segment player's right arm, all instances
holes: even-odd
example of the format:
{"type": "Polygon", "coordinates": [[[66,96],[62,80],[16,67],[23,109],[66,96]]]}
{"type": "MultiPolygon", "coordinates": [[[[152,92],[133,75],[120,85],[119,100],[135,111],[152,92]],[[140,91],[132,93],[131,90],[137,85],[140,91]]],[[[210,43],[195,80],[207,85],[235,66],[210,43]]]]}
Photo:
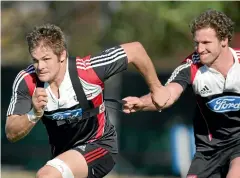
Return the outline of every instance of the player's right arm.
{"type": "MultiPolygon", "coordinates": [[[[15,142],[21,139],[27,135],[35,125],[40,118],[42,117],[43,113],[43,107],[46,105],[47,101],[47,95],[44,89],[43,88],[39,88],[35,89],[35,91],[32,97],[30,96],[28,87],[27,86],[25,78],[28,73],[24,72],[20,72],[16,78],[13,84],[13,90],[12,95],[7,114],[7,119],[5,129],[6,135],[9,141],[14,142],[15,142]]],[[[27,71],[30,72],[32,71],[27,71]]]]}
{"type": "Polygon", "coordinates": [[[6,125],[5,130],[7,138],[10,142],[15,142],[21,139],[27,135],[29,133],[36,123],[32,122],[29,122],[27,114],[23,114],[25,115],[11,115],[7,117],[6,125]]]}
{"type": "Polygon", "coordinates": [[[171,106],[177,101],[183,92],[186,88],[191,82],[191,62],[189,61],[183,63],[175,69],[165,85],[159,89],[155,96],[152,96],[150,93],[141,97],[127,97],[122,100],[128,101],[127,102],[124,106],[124,110],[122,110],[126,113],[129,113],[139,111],[157,111],[162,110],[171,106]],[[161,101],[162,97],[160,97],[166,95],[166,92],[170,96],[167,101],[161,101]],[[156,102],[156,101],[159,103],[163,103],[163,105],[159,106],[156,102]]]}

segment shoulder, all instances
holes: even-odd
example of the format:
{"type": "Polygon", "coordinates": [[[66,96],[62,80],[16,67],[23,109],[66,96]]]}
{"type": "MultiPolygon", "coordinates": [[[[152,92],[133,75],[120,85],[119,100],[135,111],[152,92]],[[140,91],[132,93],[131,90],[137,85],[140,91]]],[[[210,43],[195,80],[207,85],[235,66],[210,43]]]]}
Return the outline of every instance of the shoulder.
{"type": "Polygon", "coordinates": [[[238,57],[240,63],[240,48],[232,48],[234,52],[235,52],[237,57],[238,57]]]}
{"type": "Polygon", "coordinates": [[[91,59],[91,55],[87,55],[89,56],[81,57],[77,56],[76,59],[76,65],[78,69],[87,70],[91,68],[92,68],[90,60],[91,59]]]}
{"type": "Polygon", "coordinates": [[[122,58],[126,57],[126,54],[123,48],[119,45],[117,46],[111,47],[103,50],[94,54],[86,56],[87,57],[80,58],[82,57],[77,57],[77,64],[82,66],[83,67],[88,68],[92,68],[108,64],[122,58]]]}
{"type": "Polygon", "coordinates": [[[36,85],[36,80],[37,76],[34,68],[33,65],[29,65],[28,67],[20,71],[15,78],[13,85],[13,89],[14,91],[19,90],[24,90],[28,89],[31,95],[34,90],[36,85]]]}
{"type": "Polygon", "coordinates": [[[194,52],[192,53],[185,58],[182,62],[183,63],[188,63],[192,65],[195,65],[200,64],[200,57],[198,53],[196,52],[194,52]]]}
{"type": "Polygon", "coordinates": [[[236,53],[240,53],[240,48],[232,48],[236,53]]]}
{"type": "Polygon", "coordinates": [[[15,82],[16,80],[20,82],[21,81],[25,79],[26,81],[29,77],[29,79],[33,79],[36,78],[36,73],[34,68],[33,65],[29,65],[28,67],[20,71],[15,78],[15,82]]]}
{"type": "Polygon", "coordinates": [[[94,65],[93,67],[91,60],[91,55],[87,55],[89,56],[81,57],[78,56],[73,58],[77,59],[76,60],[76,66],[78,75],[82,82],[84,81],[85,82],[93,84],[103,85],[103,82],[102,82],[94,69],[94,65]]]}
{"type": "Polygon", "coordinates": [[[199,68],[203,66],[203,64],[201,63],[199,54],[196,52],[194,52],[189,55],[182,61],[182,65],[186,65],[191,68],[191,72],[194,72],[195,73],[199,68]]]}

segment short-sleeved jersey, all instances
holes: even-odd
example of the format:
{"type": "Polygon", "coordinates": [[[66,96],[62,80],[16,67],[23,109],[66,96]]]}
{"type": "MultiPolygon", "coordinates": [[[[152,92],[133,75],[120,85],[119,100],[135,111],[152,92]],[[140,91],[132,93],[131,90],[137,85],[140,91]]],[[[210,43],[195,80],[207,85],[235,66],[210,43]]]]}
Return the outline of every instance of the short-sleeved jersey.
{"type": "Polygon", "coordinates": [[[166,84],[173,82],[180,84],[184,89],[188,86],[192,86],[194,93],[195,93],[198,106],[196,116],[193,120],[195,140],[197,150],[204,151],[219,149],[235,143],[240,142],[240,49],[235,49],[229,48],[233,56],[234,63],[228,72],[226,79],[221,73],[214,69],[200,63],[200,59],[199,54],[195,52],[186,58],[181,65],[176,68],[169,79],[166,84]]]}
{"type": "MultiPolygon", "coordinates": [[[[72,110],[76,110],[77,106],[82,105],[78,101],[69,75],[68,62],[67,63],[67,69],[63,80],[59,88],[59,99],[52,92],[48,82],[44,83],[44,87],[46,90],[48,97],[48,102],[42,120],[46,127],[49,137],[49,141],[52,147],[53,156],[65,151],[64,148],[68,149],[76,145],[91,142],[97,139],[115,139],[116,135],[114,127],[110,122],[106,111],[97,115],[97,116],[79,122],[74,124],[65,124],[62,126],[57,126],[55,119],[56,113],[61,113],[68,112],[72,110]],[[70,146],[69,144],[70,140],[74,142],[70,146]]],[[[104,81],[115,74],[127,69],[127,56],[124,50],[121,46],[115,46],[117,47],[110,48],[97,55],[89,56],[83,58],[77,57],[76,60],[76,64],[79,80],[82,84],[83,90],[87,98],[91,103],[95,107],[99,106],[104,100],[103,92],[104,88],[104,81]]],[[[20,71],[13,84],[13,91],[12,96],[8,110],[7,115],[18,115],[25,114],[31,110],[32,106],[31,97],[36,87],[37,76],[33,65],[30,65],[27,69],[20,71]]],[[[117,148],[113,146],[110,151],[113,152],[117,152],[117,148]]]]}

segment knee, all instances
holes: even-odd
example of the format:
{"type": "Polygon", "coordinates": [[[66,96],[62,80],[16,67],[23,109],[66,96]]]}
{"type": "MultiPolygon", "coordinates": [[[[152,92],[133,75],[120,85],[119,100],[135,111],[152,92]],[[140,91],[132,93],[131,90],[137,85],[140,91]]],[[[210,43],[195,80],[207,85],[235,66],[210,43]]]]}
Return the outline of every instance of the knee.
{"type": "Polygon", "coordinates": [[[234,171],[229,171],[226,177],[227,178],[240,178],[240,171],[236,171],[238,170],[234,171]]]}
{"type": "Polygon", "coordinates": [[[60,178],[61,176],[61,174],[56,171],[52,168],[48,166],[45,166],[39,170],[36,175],[36,178],[60,178]]]}
{"type": "Polygon", "coordinates": [[[36,177],[37,178],[45,178],[49,177],[49,175],[48,171],[47,171],[43,168],[42,168],[37,172],[36,177]]]}
{"type": "Polygon", "coordinates": [[[240,178],[240,157],[236,158],[230,163],[230,165],[229,171],[226,178],[240,178]]]}

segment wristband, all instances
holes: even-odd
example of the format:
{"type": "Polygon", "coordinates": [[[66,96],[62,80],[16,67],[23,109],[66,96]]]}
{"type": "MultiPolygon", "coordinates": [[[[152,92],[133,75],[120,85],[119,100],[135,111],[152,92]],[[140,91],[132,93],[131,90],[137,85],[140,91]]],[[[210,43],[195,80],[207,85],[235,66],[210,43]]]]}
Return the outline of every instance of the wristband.
{"type": "Polygon", "coordinates": [[[33,108],[27,113],[28,120],[33,123],[35,123],[39,120],[40,120],[43,115],[44,112],[39,113],[38,111],[38,113],[34,111],[36,110],[33,108]]]}

